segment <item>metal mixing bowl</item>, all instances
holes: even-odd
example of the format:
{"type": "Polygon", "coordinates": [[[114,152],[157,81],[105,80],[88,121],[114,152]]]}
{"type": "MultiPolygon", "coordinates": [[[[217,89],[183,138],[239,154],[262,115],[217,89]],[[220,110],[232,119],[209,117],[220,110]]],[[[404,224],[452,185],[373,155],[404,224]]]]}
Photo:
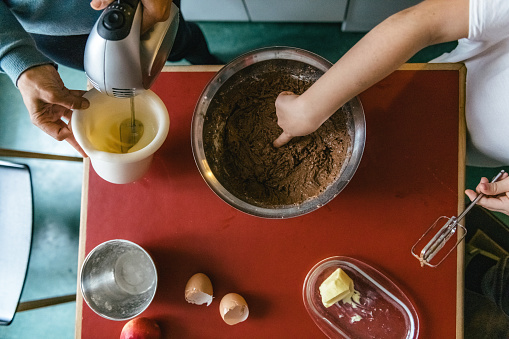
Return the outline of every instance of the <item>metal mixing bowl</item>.
{"type": "MultiPolygon", "coordinates": [[[[222,199],[228,204],[241,211],[255,216],[267,218],[289,218],[305,214],[315,210],[329,202],[346,186],[353,176],[360,162],[365,144],[365,125],[364,112],[359,99],[355,97],[345,105],[343,110],[348,115],[347,126],[351,139],[349,155],[345,161],[337,178],[317,196],[296,204],[272,206],[258,206],[242,199],[225,188],[211,168],[206,156],[204,144],[204,124],[212,100],[228,79],[250,66],[264,61],[268,66],[272,62],[277,63],[279,68],[282,60],[288,60],[289,64],[294,65],[296,61],[303,64],[307,69],[311,68],[318,71],[318,76],[326,72],[332,65],[329,61],[313,53],[301,49],[286,47],[271,47],[252,51],[233,60],[220,70],[211,80],[205,88],[198,101],[195,110],[192,123],[191,133],[193,154],[198,168],[202,176],[210,188],[222,199]]],[[[303,68],[290,66],[291,67],[281,67],[281,72],[288,72],[293,76],[299,77],[306,76],[303,72],[303,68]]]]}

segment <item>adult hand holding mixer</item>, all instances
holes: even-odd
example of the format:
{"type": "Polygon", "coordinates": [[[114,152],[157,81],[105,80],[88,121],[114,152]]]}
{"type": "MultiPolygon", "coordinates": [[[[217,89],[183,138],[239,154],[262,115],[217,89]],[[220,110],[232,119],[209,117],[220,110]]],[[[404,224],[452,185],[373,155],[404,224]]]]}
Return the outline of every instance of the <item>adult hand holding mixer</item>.
{"type": "Polygon", "coordinates": [[[84,66],[87,77],[94,88],[82,96],[90,102],[90,107],[85,110],[75,110],[71,121],[73,132],[77,141],[90,158],[91,163],[97,174],[107,181],[118,184],[130,183],[141,178],[149,168],[153,155],[165,141],[169,128],[169,118],[167,110],[163,102],[150,88],[161,71],[171,50],[178,27],[178,8],[172,3],[168,19],[163,22],[159,22],[146,32],[142,33],[142,15],[143,7],[140,0],[117,0],[108,5],[94,26],[87,40],[84,58],[84,66]]]}
{"type": "Polygon", "coordinates": [[[135,110],[134,97],[144,91],[150,88],[162,69],[170,53],[178,28],[178,8],[172,3],[167,21],[157,23],[146,32],[142,34],[142,17],[143,7],[140,0],[117,0],[108,5],[94,26],[89,36],[85,50],[84,63],[85,72],[91,84],[98,90],[107,95],[119,98],[130,98],[131,116],[123,121],[119,127],[120,144],[122,153],[128,152],[140,139],[144,130],[143,123],[135,119],[135,110]]]}

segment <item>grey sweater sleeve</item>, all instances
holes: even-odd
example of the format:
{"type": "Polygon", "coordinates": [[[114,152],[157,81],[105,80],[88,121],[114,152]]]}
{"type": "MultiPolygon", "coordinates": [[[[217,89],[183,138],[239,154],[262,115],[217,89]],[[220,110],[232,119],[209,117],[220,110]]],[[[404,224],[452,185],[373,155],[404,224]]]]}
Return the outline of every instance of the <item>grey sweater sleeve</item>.
{"type": "Polygon", "coordinates": [[[16,18],[4,2],[0,0],[0,70],[5,73],[10,77],[15,85],[19,77],[26,69],[43,64],[53,64],[51,60],[38,51],[32,38],[23,28],[16,18]]]}

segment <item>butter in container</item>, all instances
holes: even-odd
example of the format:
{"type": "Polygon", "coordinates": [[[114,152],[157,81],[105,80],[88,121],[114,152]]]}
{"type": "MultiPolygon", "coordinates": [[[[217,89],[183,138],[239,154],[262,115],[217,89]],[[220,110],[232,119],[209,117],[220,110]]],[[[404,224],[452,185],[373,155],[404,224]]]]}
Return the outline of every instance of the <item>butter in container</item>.
{"type": "Polygon", "coordinates": [[[402,338],[410,339],[417,338],[419,333],[419,319],[414,306],[408,298],[392,281],[377,270],[367,264],[353,258],[337,256],[323,260],[314,266],[307,275],[303,288],[303,299],[306,310],[317,326],[330,338],[402,338]]]}
{"type": "Polygon", "coordinates": [[[355,293],[353,280],[340,268],[337,268],[319,287],[320,294],[322,298],[322,302],[324,306],[328,308],[337,302],[344,300],[351,297],[355,293]]]}

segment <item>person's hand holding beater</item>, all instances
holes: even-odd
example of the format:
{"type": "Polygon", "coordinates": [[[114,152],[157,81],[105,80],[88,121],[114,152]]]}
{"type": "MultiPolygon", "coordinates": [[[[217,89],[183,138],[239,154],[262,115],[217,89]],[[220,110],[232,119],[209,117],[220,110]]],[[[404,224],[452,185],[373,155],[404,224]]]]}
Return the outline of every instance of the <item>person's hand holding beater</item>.
{"type": "Polygon", "coordinates": [[[482,178],[475,191],[469,189],[465,191],[466,194],[472,202],[477,196],[478,192],[485,194],[478,202],[479,205],[493,211],[505,213],[505,214],[509,215],[509,177],[508,173],[504,173],[500,179],[496,182],[492,183],[485,177],[482,178]]]}

